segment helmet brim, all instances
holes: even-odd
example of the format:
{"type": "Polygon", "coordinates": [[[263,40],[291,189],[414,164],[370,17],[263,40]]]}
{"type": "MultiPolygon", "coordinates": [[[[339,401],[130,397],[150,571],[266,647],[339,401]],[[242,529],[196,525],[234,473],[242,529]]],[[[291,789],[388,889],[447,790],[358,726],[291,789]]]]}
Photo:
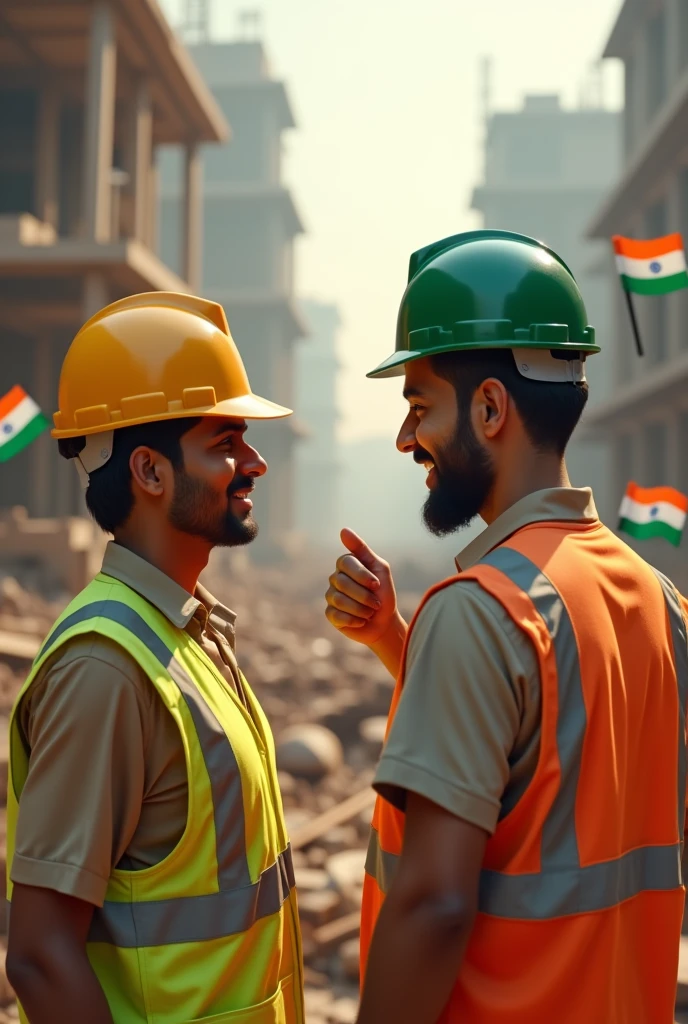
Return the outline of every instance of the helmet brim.
{"type": "Polygon", "coordinates": [[[215,417],[236,418],[250,420],[273,420],[287,417],[293,414],[293,410],[270,401],[252,393],[242,395],[224,400],[212,406],[183,409],[120,422],[115,421],[88,428],[51,429],[51,436],[56,439],[86,436],[138,424],[184,418],[203,417],[215,417]]]}

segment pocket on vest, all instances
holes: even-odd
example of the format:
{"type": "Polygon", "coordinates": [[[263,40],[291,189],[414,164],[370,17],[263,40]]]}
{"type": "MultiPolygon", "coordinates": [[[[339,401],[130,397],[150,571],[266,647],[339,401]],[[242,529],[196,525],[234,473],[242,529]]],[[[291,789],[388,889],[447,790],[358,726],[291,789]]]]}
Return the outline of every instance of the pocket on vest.
{"type": "Polygon", "coordinates": [[[295,1006],[293,988],[293,975],[282,981],[274,995],[259,1004],[249,1007],[206,1017],[195,1019],[188,1024],[297,1024],[297,1011],[295,1006]]]}

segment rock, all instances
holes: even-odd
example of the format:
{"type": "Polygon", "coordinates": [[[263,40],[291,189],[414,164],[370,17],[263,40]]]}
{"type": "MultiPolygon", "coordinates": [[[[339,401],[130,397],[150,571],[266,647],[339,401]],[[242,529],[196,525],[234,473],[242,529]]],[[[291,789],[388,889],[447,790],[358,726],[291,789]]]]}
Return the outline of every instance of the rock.
{"type": "Polygon", "coordinates": [[[298,897],[299,913],[302,919],[316,926],[328,923],[336,916],[342,901],[341,896],[331,888],[322,890],[306,892],[298,897]]]}
{"type": "Polygon", "coordinates": [[[356,1019],[358,1012],[358,1001],[352,998],[345,997],[336,1000],[327,1011],[329,1024],[355,1024],[356,1019]]]}
{"type": "Polygon", "coordinates": [[[285,797],[294,795],[296,791],[296,781],[292,775],[283,771],[278,771],[278,782],[282,796],[285,797]]]}
{"type": "Polygon", "coordinates": [[[360,943],[358,937],[344,942],[338,951],[337,956],[343,972],[348,981],[359,983],[360,963],[360,943]]]}
{"type": "Polygon", "coordinates": [[[278,768],[298,778],[317,780],[338,770],[343,762],[343,750],[340,741],[330,730],[316,723],[304,723],[286,729],[280,734],[277,746],[277,758],[278,768]]]}
{"type": "Polygon", "coordinates": [[[328,859],[328,855],[326,850],[319,846],[312,846],[306,853],[306,859],[309,867],[316,868],[322,868],[326,866],[328,859]]]}
{"type": "Polygon", "coordinates": [[[374,716],[366,719],[360,723],[359,730],[361,737],[372,749],[377,754],[380,750],[384,741],[387,725],[387,718],[384,716],[374,716]]]}
{"type": "Polygon", "coordinates": [[[337,853],[344,850],[349,850],[358,844],[358,835],[356,827],[351,825],[343,825],[332,828],[320,838],[319,843],[331,853],[337,853]]]}
{"type": "Polygon", "coordinates": [[[304,867],[295,871],[295,877],[297,889],[299,893],[311,891],[317,891],[327,889],[331,883],[331,877],[328,871],[316,868],[304,867]]]}
{"type": "Polygon", "coordinates": [[[345,850],[330,856],[326,865],[327,873],[335,886],[342,895],[349,896],[360,891],[363,881],[366,850],[360,848],[352,850],[345,850]]]}

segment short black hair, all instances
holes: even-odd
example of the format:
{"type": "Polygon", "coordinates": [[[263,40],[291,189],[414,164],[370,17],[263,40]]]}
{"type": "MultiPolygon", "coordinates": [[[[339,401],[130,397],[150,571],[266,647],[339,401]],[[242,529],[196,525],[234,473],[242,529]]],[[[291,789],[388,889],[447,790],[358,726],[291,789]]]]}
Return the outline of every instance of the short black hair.
{"type": "Polygon", "coordinates": [[[532,443],[540,451],[563,455],[569,440],[584,410],[588,397],[588,386],[586,382],[570,382],[554,383],[532,380],[523,376],[517,369],[512,351],[507,349],[451,351],[432,356],[431,363],[434,373],[453,383],[460,406],[467,405],[482,382],[490,377],[500,380],[513,400],[532,443]]]}
{"type": "MultiPolygon", "coordinates": [[[[186,417],[119,428],[114,431],[113,452],[106,464],[90,474],[85,497],[87,508],[99,527],[105,532],[113,534],[117,529],[125,524],[131,513],[134,504],[129,463],[132,452],[140,446],[150,447],[170,461],[175,470],[182,470],[184,464],[181,439],[185,434],[200,422],[200,417],[186,417]]],[[[60,454],[69,460],[79,454],[85,445],[85,436],[60,440],[58,443],[60,454]]]]}

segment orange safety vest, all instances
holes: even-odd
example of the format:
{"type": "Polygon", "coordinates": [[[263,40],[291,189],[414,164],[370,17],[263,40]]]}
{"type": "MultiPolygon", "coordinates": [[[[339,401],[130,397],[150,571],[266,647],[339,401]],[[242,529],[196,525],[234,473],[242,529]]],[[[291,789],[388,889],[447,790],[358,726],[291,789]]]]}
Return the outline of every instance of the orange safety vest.
{"type": "MultiPolygon", "coordinates": [[[[541,737],[538,764],[523,796],[500,821],[488,842],[479,887],[479,911],[455,984],[438,1024],[666,1024],[673,1019],[684,896],[681,868],[686,796],[686,699],[688,691],[688,644],[680,600],[672,585],[599,523],[531,523],[474,566],[432,589],[426,597],[460,580],[473,580],[500,603],[533,644],[538,657],[541,685],[541,737]]],[[[375,923],[403,848],[404,814],[378,796],[366,865],[361,928],[362,978],[375,923]]],[[[401,695],[406,658],[405,651],[390,714],[390,725],[401,695]]]]}

